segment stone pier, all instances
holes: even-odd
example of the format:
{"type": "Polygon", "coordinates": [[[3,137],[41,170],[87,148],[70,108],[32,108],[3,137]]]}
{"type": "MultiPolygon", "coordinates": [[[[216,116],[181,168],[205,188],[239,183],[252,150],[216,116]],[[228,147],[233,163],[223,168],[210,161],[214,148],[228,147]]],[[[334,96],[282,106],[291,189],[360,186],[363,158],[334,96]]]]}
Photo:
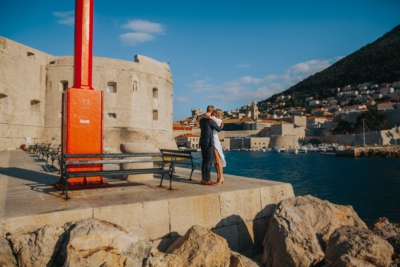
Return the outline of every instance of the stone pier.
{"type": "Polygon", "coordinates": [[[374,157],[395,158],[399,158],[400,156],[400,146],[394,145],[396,146],[374,146],[356,147],[347,149],[342,151],[338,151],[336,152],[336,156],[341,157],[374,157]]]}
{"type": "MultiPolygon", "coordinates": [[[[90,218],[102,219],[122,226],[145,240],[152,240],[160,251],[164,251],[177,237],[183,235],[192,225],[200,225],[208,228],[226,239],[231,249],[250,257],[261,253],[262,241],[265,235],[267,220],[276,204],[281,200],[295,196],[290,184],[225,174],[225,184],[216,186],[204,186],[200,184],[201,175],[199,171],[195,171],[192,181],[188,181],[190,169],[177,168],[173,183],[173,190],[168,190],[168,180],[165,181],[165,186],[159,187],[160,177],[138,182],[129,182],[117,179],[105,178],[113,186],[108,188],[74,191],[70,191],[71,200],[66,200],[52,185],[59,180],[58,170],[29,153],[21,150],[0,153],[0,233],[3,237],[8,233],[13,233],[21,229],[34,229],[49,224],[60,226],[67,222],[90,218]]],[[[217,180],[214,173],[212,179],[217,180]]]]}

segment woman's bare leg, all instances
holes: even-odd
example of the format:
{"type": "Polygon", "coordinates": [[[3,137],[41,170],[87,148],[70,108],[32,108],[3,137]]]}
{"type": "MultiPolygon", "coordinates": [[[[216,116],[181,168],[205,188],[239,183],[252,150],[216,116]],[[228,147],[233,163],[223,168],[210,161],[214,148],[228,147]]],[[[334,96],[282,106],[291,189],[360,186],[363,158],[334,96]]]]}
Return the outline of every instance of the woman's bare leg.
{"type": "Polygon", "coordinates": [[[224,179],[223,174],[223,169],[221,159],[218,151],[214,147],[214,149],[215,167],[217,172],[217,176],[218,178],[217,183],[222,183],[224,179]]]}

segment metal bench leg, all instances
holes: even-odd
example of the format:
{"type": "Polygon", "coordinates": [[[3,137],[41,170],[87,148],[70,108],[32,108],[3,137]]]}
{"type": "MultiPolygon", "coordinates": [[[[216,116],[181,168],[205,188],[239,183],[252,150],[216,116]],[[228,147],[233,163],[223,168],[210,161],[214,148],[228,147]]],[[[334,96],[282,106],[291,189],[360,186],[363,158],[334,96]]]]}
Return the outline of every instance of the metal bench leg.
{"type": "Polygon", "coordinates": [[[192,167],[192,169],[189,180],[192,180],[192,175],[194,171],[194,167],[192,167]]]}
{"type": "Polygon", "coordinates": [[[68,200],[69,199],[68,194],[68,183],[67,179],[65,179],[66,187],[66,198],[64,199],[68,200]]]}
{"type": "Polygon", "coordinates": [[[162,186],[164,174],[162,174],[162,176],[161,181],[159,186],[161,187],[162,186]]]}
{"type": "Polygon", "coordinates": [[[170,176],[170,186],[169,190],[172,190],[172,178],[173,174],[172,173],[168,176],[170,176]]]}

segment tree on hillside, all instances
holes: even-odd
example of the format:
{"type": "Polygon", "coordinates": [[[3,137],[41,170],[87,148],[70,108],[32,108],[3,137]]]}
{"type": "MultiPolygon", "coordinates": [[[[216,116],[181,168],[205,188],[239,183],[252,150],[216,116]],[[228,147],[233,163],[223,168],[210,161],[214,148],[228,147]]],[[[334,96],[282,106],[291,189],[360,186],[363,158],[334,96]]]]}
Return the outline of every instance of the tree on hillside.
{"type": "Polygon", "coordinates": [[[339,134],[344,134],[353,133],[354,131],[353,123],[350,122],[346,120],[341,120],[338,124],[338,126],[332,130],[332,133],[339,134]]]}
{"type": "Polygon", "coordinates": [[[362,131],[363,121],[364,119],[365,123],[366,129],[369,129],[369,131],[378,131],[386,129],[386,122],[389,117],[390,116],[386,114],[378,111],[376,107],[377,106],[373,106],[369,107],[367,112],[363,113],[362,115],[358,117],[355,126],[356,129],[362,129],[359,131],[362,131]]]}

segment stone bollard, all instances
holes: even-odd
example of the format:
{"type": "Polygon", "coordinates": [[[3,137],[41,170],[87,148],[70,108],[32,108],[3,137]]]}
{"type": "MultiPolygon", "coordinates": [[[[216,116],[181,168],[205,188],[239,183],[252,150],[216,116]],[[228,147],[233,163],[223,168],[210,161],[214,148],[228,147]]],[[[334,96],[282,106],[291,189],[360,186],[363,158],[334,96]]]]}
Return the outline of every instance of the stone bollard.
{"type": "MultiPolygon", "coordinates": [[[[124,143],[120,144],[120,149],[122,153],[158,153],[159,149],[152,143],[148,142],[133,142],[131,143],[124,143]]],[[[135,169],[152,168],[154,163],[152,162],[146,162],[142,163],[123,163],[119,165],[121,170],[131,169],[135,169]]],[[[134,175],[122,175],[121,178],[126,180],[130,182],[140,182],[148,180],[153,179],[153,174],[136,174],[134,175]]],[[[138,157],[132,159],[140,159],[142,158],[138,157]]],[[[124,159],[131,159],[133,158],[128,157],[124,159]]],[[[142,157],[147,159],[147,157],[142,157]]]]}

